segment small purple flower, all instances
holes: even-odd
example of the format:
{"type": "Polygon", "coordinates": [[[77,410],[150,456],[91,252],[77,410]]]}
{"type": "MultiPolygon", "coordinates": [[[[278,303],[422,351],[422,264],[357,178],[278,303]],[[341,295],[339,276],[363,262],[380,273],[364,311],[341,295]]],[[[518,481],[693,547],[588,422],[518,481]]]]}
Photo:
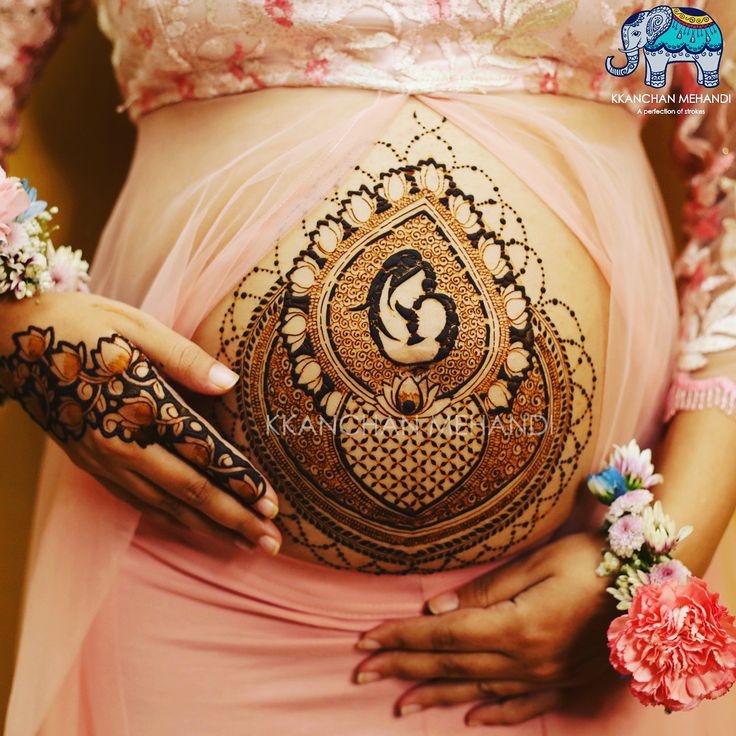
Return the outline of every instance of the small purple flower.
{"type": "Polygon", "coordinates": [[[609,466],[601,472],[589,475],[587,482],[588,488],[592,494],[604,503],[609,504],[615,499],[625,494],[627,490],[626,481],[622,474],[615,467],[609,466]]]}
{"type": "Polygon", "coordinates": [[[679,560],[674,559],[653,566],[649,573],[649,580],[650,584],[657,584],[659,585],[668,583],[685,584],[691,575],[689,569],[679,560]]]}
{"type": "Polygon", "coordinates": [[[640,516],[628,514],[623,516],[613,523],[609,529],[608,533],[608,537],[610,548],[618,557],[625,558],[629,558],[645,544],[644,524],[640,516]]]}

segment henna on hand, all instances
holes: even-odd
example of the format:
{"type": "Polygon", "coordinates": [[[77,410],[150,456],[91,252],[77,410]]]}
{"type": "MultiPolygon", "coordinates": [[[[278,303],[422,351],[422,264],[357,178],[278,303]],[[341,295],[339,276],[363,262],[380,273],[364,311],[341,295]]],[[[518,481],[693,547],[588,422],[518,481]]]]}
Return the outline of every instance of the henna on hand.
{"type": "Polygon", "coordinates": [[[89,429],[99,431],[105,438],[114,438],[143,447],[157,442],[199,470],[211,480],[239,500],[252,505],[265,495],[267,487],[266,479],[206,421],[192,410],[163,378],[149,359],[134,345],[119,334],[99,338],[96,347],[90,350],[82,341],[75,345],[55,338],[54,329],[30,326],[26,331],[13,334],[15,349],[9,356],[0,356],[0,393],[16,399],[33,420],[62,443],[72,440],[80,440],[89,429]]]}

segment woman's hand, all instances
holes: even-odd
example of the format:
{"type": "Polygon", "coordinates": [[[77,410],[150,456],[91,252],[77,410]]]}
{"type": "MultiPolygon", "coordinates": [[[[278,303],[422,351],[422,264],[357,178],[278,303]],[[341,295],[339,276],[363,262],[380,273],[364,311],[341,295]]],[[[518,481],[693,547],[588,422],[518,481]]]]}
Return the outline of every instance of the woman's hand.
{"type": "Polygon", "coordinates": [[[195,412],[163,376],[196,393],[214,395],[226,393],[237,382],[237,375],[195,345],[141,311],[121,303],[88,294],[48,293],[39,298],[0,303],[0,388],[19,402],[33,419],[55,438],[75,464],[92,474],[111,492],[150,514],[178,522],[194,530],[210,532],[236,541],[243,538],[275,555],[282,539],[271,519],[278,511],[277,496],[254,466],[210,424],[195,412]]]}
{"type": "Polygon", "coordinates": [[[468,725],[520,723],[562,704],[566,690],[581,685],[608,670],[605,631],[616,610],[613,601],[605,591],[608,581],[595,575],[603,544],[601,538],[582,533],[564,537],[477,578],[456,591],[444,593],[429,601],[429,608],[435,615],[387,622],[364,634],[358,643],[359,650],[381,650],[363,662],[356,670],[357,683],[392,677],[422,681],[400,698],[396,706],[401,716],[433,706],[482,701],[465,715],[468,725]]]}

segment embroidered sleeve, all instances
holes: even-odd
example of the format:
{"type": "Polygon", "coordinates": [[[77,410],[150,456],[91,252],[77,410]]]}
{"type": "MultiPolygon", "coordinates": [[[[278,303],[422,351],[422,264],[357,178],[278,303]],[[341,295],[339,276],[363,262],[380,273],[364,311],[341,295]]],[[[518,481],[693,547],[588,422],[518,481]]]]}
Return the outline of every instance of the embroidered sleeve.
{"type": "MultiPolygon", "coordinates": [[[[676,369],[666,408],[666,419],[670,418],[678,411],[716,407],[736,417],[736,123],[733,103],[715,101],[705,104],[706,114],[681,114],[675,142],[676,151],[690,172],[689,189],[684,215],[684,227],[687,243],[675,266],[681,297],[681,318],[676,369]]],[[[698,85],[690,65],[681,65],[681,92],[698,100],[705,93],[736,94],[736,63],[732,50],[729,58],[722,59],[719,88],[706,89],[698,85]]],[[[702,102],[693,102],[692,109],[703,109],[702,102]]],[[[736,33],[730,33],[731,46],[736,42],[736,33]]]]}
{"type": "Polygon", "coordinates": [[[19,138],[19,107],[26,95],[31,81],[56,40],[61,24],[83,7],[85,0],[0,0],[0,164],[9,151],[17,145],[19,138]]]}

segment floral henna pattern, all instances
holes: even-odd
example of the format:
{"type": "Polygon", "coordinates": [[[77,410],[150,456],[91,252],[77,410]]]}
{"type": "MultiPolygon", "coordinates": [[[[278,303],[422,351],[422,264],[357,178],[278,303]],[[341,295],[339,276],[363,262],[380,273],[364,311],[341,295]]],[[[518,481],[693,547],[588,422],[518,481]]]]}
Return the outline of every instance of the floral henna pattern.
{"type": "Polygon", "coordinates": [[[89,350],[84,343],[73,344],[63,341],[56,341],[53,328],[43,329],[31,326],[28,330],[14,335],[15,351],[7,357],[0,356],[0,393],[16,399],[37,423],[61,442],[81,439],[88,429],[98,430],[105,438],[115,438],[144,447],[153,443],[161,444],[209,477],[214,482],[240,500],[255,502],[265,494],[266,482],[262,475],[223,439],[214,428],[189,408],[179,395],[165,382],[149,359],[135,346],[118,334],[99,339],[96,348],[89,350]]]}
{"type": "Polygon", "coordinates": [[[218,357],[241,374],[239,385],[215,406],[216,421],[228,438],[254,456],[280,491],[279,525],[296,554],[314,562],[376,574],[425,573],[476,564],[503,556],[525,541],[572,487],[592,434],[596,372],[579,319],[561,298],[548,292],[544,261],[528,240],[522,218],[503,198],[493,179],[476,164],[459,161],[444,136],[445,121],[428,114],[428,124],[414,112],[415,135],[404,153],[390,141],[376,143],[375,159],[361,167],[303,221],[302,231],[286,238],[234,288],[221,323],[218,357]],[[413,155],[414,142],[423,155],[413,155]]]}

